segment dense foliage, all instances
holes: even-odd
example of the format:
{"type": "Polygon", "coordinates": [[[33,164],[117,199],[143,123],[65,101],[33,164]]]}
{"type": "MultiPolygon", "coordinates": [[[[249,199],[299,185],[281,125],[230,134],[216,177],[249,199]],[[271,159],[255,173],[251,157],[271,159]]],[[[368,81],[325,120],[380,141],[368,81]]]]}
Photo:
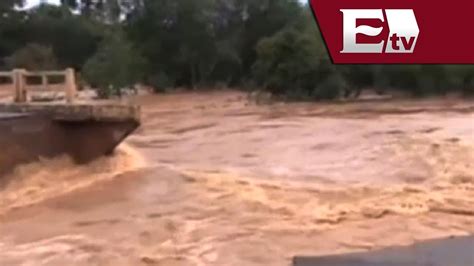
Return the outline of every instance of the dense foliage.
{"type": "Polygon", "coordinates": [[[121,95],[122,89],[133,87],[137,81],[141,80],[141,73],[142,65],[144,61],[139,54],[134,51],[131,44],[119,34],[110,34],[101,44],[96,52],[85,64],[82,70],[83,76],[90,84],[98,89],[98,93],[100,97],[104,98],[111,95],[121,95]]]}
{"type": "Polygon", "coordinates": [[[152,86],[157,91],[178,87],[193,89],[220,87],[231,87],[255,89],[264,89],[289,99],[331,99],[341,97],[357,97],[361,89],[369,87],[381,92],[397,90],[419,96],[453,92],[474,93],[474,66],[438,65],[348,65],[336,66],[331,63],[326,50],[308,7],[295,0],[62,0],[60,6],[43,5],[29,10],[19,8],[24,0],[2,0],[0,4],[0,68],[22,67],[35,69],[73,67],[81,73],[86,82],[98,88],[101,95],[120,94],[121,89],[142,83],[152,86]]]}

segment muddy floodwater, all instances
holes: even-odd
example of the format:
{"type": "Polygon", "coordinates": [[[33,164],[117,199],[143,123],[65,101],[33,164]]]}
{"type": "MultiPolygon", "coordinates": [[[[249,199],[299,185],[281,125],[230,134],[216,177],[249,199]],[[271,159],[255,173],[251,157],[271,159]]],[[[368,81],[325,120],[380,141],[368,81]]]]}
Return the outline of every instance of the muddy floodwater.
{"type": "Polygon", "coordinates": [[[389,246],[408,245],[422,240],[474,234],[474,104],[466,101],[443,99],[341,104],[288,104],[256,105],[248,102],[245,95],[232,92],[143,96],[132,99],[143,106],[143,126],[121,146],[114,156],[101,159],[86,166],[78,166],[65,157],[46,160],[19,167],[14,174],[3,178],[0,189],[0,265],[42,265],[53,266],[74,265],[127,266],[144,265],[287,266],[294,255],[325,255],[378,249],[389,246]]]}

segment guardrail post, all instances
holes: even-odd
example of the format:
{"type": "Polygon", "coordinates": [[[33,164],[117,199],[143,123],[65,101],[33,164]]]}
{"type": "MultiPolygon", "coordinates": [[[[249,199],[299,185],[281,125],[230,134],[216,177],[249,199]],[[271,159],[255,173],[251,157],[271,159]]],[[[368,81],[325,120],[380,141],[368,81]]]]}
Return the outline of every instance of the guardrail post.
{"type": "Polygon", "coordinates": [[[43,90],[47,91],[48,87],[48,78],[46,74],[43,74],[41,75],[42,81],[43,90]]]}
{"type": "Polygon", "coordinates": [[[27,101],[28,94],[26,86],[26,83],[24,75],[25,70],[21,69],[15,69],[14,68],[12,77],[15,91],[15,94],[14,101],[19,103],[23,103],[27,101]]]}
{"type": "Polygon", "coordinates": [[[68,68],[67,70],[66,68],[65,75],[66,99],[68,103],[72,103],[76,95],[77,91],[75,79],[75,74],[74,69],[70,68],[68,68]]]}

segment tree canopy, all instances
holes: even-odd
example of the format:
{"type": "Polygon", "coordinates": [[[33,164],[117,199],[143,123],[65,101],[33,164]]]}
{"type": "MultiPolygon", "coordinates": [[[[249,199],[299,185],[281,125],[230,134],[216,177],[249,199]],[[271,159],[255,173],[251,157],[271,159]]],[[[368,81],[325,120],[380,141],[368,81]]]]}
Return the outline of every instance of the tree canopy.
{"type": "Polygon", "coordinates": [[[450,65],[333,65],[328,57],[326,49],[308,7],[295,0],[62,0],[60,6],[42,5],[29,10],[17,8],[25,2],[21,0],[2,0],[0,7],[0,68],[5,69],[20,65],[27,67],[72,67],[81,72],[88,83],[113,91],[137,83],[145,83],[160,91],[167,88],[182,87],[193,89],[227,86],[231,87],[264,89],[291,99],[324,99],[357,96],[362,88],[371,87],[380,92],[400,90],[419,96],[430,94],[444,94],[452,91],[474,93],[474,67],[450,65]]]}

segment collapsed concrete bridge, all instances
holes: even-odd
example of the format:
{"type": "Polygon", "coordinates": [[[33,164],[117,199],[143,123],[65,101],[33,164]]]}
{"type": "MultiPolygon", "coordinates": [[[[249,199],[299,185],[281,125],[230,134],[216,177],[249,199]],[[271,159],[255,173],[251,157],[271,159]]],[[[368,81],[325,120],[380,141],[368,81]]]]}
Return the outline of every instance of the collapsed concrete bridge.
{"type": "MultiPolygon", "coordinates": [[[[76,101],[77,92],[71,69],[63,72],[38,72],[14,71],[10,73],[2,72],[0,75],[11,75],[13,82],[13,90],[11,91],[14,101],[0,104],[0,176],[8,173],[15,169],[20,164],[32,162],[41,158],[50,158],[62,155],[70,155],[77,163],[86,163],[101,156],[109,154],[129,135],[140,126],[140,107],[131,105],[112,103],[102,103],[94,102],[80,103],[76,101]],[[65,75],[65,85],[63,89],[66,96],[65,101],[42,103],[31,102],[30,95],[35,90],[28,86],[24,80],[25,75],[39,75],[45,78],[48,74],[65,75]]],[[[44,87],[40,89],[44,91],[44,87]]]]}

